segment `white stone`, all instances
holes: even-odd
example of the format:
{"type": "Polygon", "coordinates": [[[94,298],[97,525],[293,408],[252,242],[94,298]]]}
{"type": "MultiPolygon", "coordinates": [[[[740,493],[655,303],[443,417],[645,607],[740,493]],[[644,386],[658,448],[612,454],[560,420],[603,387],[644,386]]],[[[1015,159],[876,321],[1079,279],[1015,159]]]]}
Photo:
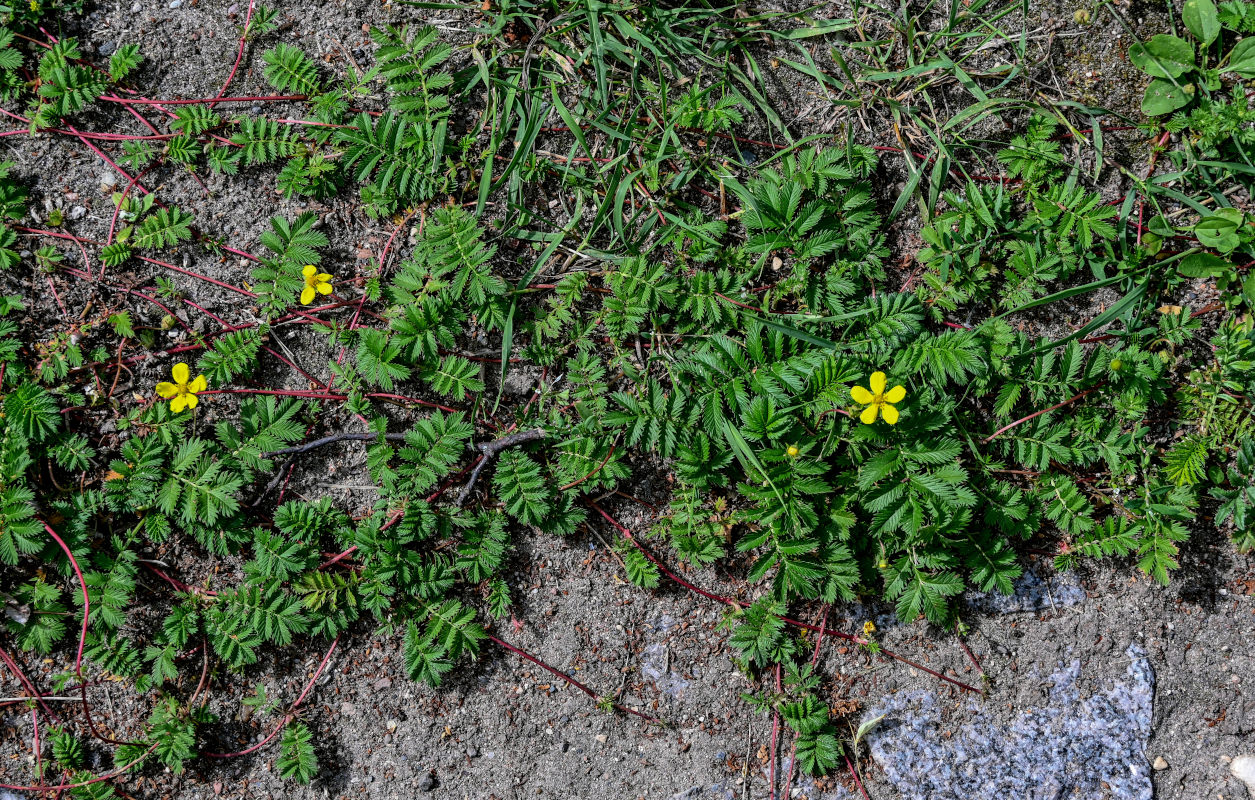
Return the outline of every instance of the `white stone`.
{"type": "Polygon", "coordinates": [[[1244,783],[1252,800],[1255,800],[1255,755],[1245,754],[1234,758],[1230,765],[1230,770],[1232,774],[1244,783]]]}

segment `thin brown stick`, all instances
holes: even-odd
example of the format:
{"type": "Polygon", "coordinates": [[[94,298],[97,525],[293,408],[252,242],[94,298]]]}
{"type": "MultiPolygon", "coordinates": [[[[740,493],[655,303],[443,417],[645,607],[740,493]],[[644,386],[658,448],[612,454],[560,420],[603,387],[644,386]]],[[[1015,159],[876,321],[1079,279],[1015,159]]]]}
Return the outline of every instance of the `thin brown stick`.
{"type": "Polygon", "coordinates": [[[261,454],[261,458],[273,458],[279,456],[303,453],[325,445],[341,441],[374,441],[382,437],[390,441],[403,441],[406,435],[402,433],[367,433],[344,433],[331,435],[299,445],[261,454]]]}
{"type": "Polygon", "coordinates": [[[498,456],[500,452],[510,447],[546,438],[549,434],[543,429],[539,428],[507,435],[495,440],[477,445],[482,457],[474,468],[468,481],[459,492],[453,503],[457,506],[461,506],[470,494],[482,470],[498,456]]]}

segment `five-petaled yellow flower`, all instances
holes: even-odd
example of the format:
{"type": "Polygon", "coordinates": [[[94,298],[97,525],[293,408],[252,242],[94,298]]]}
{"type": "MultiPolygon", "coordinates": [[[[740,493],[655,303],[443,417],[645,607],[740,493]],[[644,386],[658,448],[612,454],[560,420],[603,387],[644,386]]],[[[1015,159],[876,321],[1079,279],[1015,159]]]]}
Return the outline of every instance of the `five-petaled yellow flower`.
{"type": "Polygon", "coordinates": [[[892,405],[903,400],[906,394],[905,387],[898,385],[886,392],[886,376],[884,372],[878,371],[872,374],[869,381],[869,389],[858,386],[851,388],[851,397],[856,402],[867,406],[860,415],[860,420],[865,424],[873,424],[879,414],[883,415],[884,421],[891,425],[896,424],[899,418],[899,411],[892,405]]]}
{"type": "Polygon", "coordinates": [[[877,629],[873,621],[867,619],[863,626],[863,633],[865,637],[871,637],[875,633],[877,629]]]}
{"type": "Polygon", "coordinates": [[[325,273],[319,273],[315,265],[304,265],[303,272],[305,285],[300,296],[301,305],[309,305],[314,301],[316,294],[329,295],[332,291],[331,281],[332,275],[325,273]]]}
{"type": "Polygon", "coordinates": [[[189,382],[190,372],[187,364],[180,362],[172,368],[173,383],[169,382],[161,382],[156,385],[156,392],[162,397],[170,400],[170,409],[177,414],[186,408],[195,408],[198,402],[197,393],[207,390],[207,380],[202,374],[189,382]]]}

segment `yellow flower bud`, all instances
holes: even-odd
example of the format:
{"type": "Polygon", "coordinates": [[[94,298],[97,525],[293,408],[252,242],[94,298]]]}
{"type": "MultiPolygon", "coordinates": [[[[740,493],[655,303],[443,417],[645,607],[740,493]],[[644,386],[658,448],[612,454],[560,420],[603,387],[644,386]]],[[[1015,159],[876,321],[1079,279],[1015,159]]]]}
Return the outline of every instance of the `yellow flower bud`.
{"type": "Polygon", "coordinates": [[[800,448],[796,445],[790,445],[787,449],[787,455],[791,458],[797,458],[800,454],[800,448]]]}

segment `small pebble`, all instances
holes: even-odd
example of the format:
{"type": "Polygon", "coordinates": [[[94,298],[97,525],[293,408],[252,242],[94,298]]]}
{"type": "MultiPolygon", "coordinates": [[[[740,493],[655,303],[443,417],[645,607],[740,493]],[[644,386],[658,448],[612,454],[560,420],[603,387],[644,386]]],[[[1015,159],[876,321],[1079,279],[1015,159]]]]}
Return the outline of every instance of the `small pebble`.
{"type": "Polygon", "coordinates": [[[466,748],[465,753],[469,758],[476,758],[479,756],[479,752],[476,746],[472,745],[466,748]]]}
{"type": "Polygon", "coordinates": [[[170,0],[168,7],[172,9],[177,9],[181,7],[183,0],[170,0]]]}
{"type": "Polygon", "coordinates": [[[418,782],[418,789],[423,792],[429,792],[436,787],[436,781],[434,776],[430,771],[422,775],[418,782]]]}
{"type": "Polygon", "coordinates": [[[102,187],[112,187],[116,185],[117,181],[117,177],[115,173],[111,171],[102,172],[99,180],[102,187]]]}
{"type": "Polygon", "coordinates": [[[1166,759],[1162,756],[1157,756],[1152,765],[1155,771],[1162,771],[1168,769],[1169,765],[1166,759]]]}
{"type": "Polygon", "coordinates": [[[85,216],[87,210],[84,206],[78,205],[72,207],[66,217],[71,220],[77,220],[85,216]]]}
{"type": "Polygon", "coordinates": [[[98,51],[101,56],[109,56],[117,49],[117,43],[112,41],[108,41],[103,43],[98,47],[98,51]]]}
{"type": "Polygon", "coordinates": [[[140,13],[142,8],[141,3],[137,2],[132,5],[131,12],[134,13],[140,13]]]}

